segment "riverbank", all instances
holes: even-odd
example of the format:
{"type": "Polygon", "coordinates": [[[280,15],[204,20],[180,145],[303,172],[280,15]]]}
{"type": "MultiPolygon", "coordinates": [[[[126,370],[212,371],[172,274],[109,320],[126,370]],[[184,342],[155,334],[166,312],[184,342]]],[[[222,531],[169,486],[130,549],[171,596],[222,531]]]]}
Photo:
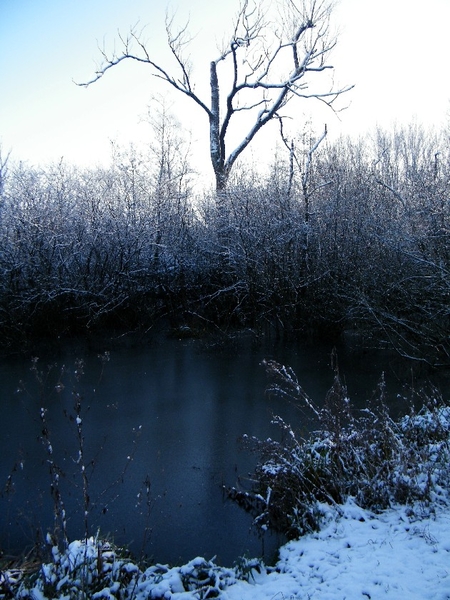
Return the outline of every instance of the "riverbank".
{"type": "Polygon", "coordinates": [[[3,572],[0,577],[0,597],[32,598],[41,600],[72,597],[113,598],[196,600],[200,598],[220,598],[224,600],[266,600],[296,598],[340,600],[346,598],[393,599],[406,598],[413,599],[442,600],[450,597],[450,571],[448,567],[450,548],[450,507],[446,505],[406,507],[396,506],[378,514],[359,508],[351,498],[342,506],[331,507],[323,504],[323,526],[319,532],[307,535],[280,548],[279,559],[274,567],[267,567],[258,561],[243,561],[233,569],[220,567],[213,561],[198,557],[180,567],[154,565],[145,569],[127,559],[121,558],[111,546],[99,540],[72,543],[65,554],[54,549],[52,563],[42,565],[38,574],[21,579],[19,570],[3,572]],[[5,594],[9,586],[13,596],[5,594]]]}
{"type": "MultiPolygon", "coordinates": [[[[270,443],[252,479],[255,485],[246,498],[258,499],[262,513],[252,517],[262,530],[279,525],[281,520],[270,519],[282,509],[284,530],[291,541],[281,546],[274,566],[268,566],[260,559],[237,558],[232,567],[221,567],[220,559],[198,556],[180,566],[138,562],[98,534],[70,542],[66,527],[66,509],[59,503],[56,507],[59,523],[41,546],[41,559],[35,572],[3,564],[0,580],[0,598],[49,599],[83,598],[186,599],[261,600],[279,598],[315,598],[335,600],[342,598],[413,598],[442,599],[450,597],[450,572],[447,565],[450,548],[450,474],[449,467],[450,407],[438,394],[423,397],[424,405],[419,412],[411,405],[409,414],[396,421],[390,418],[383,402],[384,386],[380,387],[379,407],[372,404],[361,411],[360,417],[350,416],[348,427],[327,429],[326,424],[340,423],[349,405],[347,391],[337,374],[323,410],[304,397],[323,427],[306,439],[297,439],[291,430],[288,444],[270,443]],[[280,486],[291,494],[279,496],[280,486]]],[[[290,390],[291,396],[302,393],[293,370],[269,360],[266,365],[278,382],[271,392],[290,390]]],[[[186,532],[175,519],[179,536],[171,545],[178,545],[186,532]]],[[[215,551],[220,555],[222,542],[215,538],[215,551]]],[[[192,535],[201,535],[196,521],[192,535]]],[[[210,526],[220,521],[216,516],[210,526]]]]}

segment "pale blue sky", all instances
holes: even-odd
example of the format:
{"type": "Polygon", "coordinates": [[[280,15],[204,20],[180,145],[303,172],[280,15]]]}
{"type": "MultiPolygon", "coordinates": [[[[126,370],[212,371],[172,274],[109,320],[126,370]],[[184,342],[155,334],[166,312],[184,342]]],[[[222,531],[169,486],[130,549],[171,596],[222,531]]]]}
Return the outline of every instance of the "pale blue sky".
{"type": "MultiPolygon", "coordinates": [[[[151,52],[165,65],[170,60],[165,43],[164,18],[167,2],[162,0],[0,0],[0,140],[4,152],[12,149],[12,157],[36,164],[58,160],[63,157],[70,162],[89,164],[106,161],[110,154],[110,138],[124,144],[148,139],[149,129],[142,119],[152,94],[164,91],[173,94],[171,88],[158,85],[146,66],[129,63],[111,71],[104,79],[87,89],[77,87],[72,80],[83,81],[91,77],[100,58],[96,42],[112,49],[118,28],[124,33],[135,23],[148,24],[146,34],[151,52]]],[[[408,122],[415,118],[426,125],[448,123],[450,94],[448,28],[450,21],[450,0],[341,0],[334,13],[333,23],[340,31],[339,42],[332,61],[335,67],[336,80],[343,84],[356,84],[356,88],[345,99],[350,105],[339,121],[331,115],[316,114],[318,130],[325,119],[331,132],[365,133],[376,125],[387,126],[394,121],[408,122]]],[[[215,46],[229,31],[239,1],[172,0],[170,6],[178,11],[177,19],[181,24],[190,13],[191,31],[197,35],[192,46],[198,80],[208,83],[208,62],[216,56],[215,46]]],[[[192,105],[184,103],[180,108],[194,130],[194,139],[207,135],[207,123],[204,116],[192,105]]],[[[297,115],[310,108],[297,103],[297,115]]],[[[199,160],[209,162],[204,146],[199,160]]]]}

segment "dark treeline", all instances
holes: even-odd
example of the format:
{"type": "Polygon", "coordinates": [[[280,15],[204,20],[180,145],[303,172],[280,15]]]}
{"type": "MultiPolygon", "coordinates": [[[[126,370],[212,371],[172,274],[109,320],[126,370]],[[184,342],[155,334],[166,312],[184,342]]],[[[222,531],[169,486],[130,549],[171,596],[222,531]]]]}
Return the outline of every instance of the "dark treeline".
{"type": "Polygon", "coordinates": [[[336,335],[348,330],[361,334],[361,343],[393,346],[405,355],[439,364],[450,363],[450,205],[450,157],[447,133],[431,134],[414,125],[388,133],[380,131],[359,141],[347,139],[323,143],[311,153],[315,140],[304,136],[291,145],[291,153],[277,153],[265,176],[241,167],[221,197],[220,214],[213,194],[196,197],[190,188],[193,177],[187,159],[189,148],[165,122],[155,128],[155,144],[144,157],[133,151],[115,153],[110,168],[78,169],[63,163],[42,169],[14,163],[2,168],[0,215],[0,328],[6,348],[37,337],[63,335],[89,330],[143,330],[165,317],[173,328],[189,327],[192,331],[211,325],[223,328],[272,324],[289,332],[336,335]]]}

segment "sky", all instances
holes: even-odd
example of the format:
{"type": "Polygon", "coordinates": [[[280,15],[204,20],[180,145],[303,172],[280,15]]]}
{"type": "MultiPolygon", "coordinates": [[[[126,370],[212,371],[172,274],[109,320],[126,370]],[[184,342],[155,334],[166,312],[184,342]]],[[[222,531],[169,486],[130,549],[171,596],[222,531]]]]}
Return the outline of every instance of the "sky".
{"type": "MultiPolygon", "coordinates": [[[[88,88],[79,87],[75,83],[90,80],[101,61],[100,47],[112,51],[119,31],[125,35],[132,25],[146,26],[143,33],[151,55],[169,69],[172,64],[165,37],[165,10],[175,15],[175,23],[184,24],[189,18],[189,28],[193,35],[191,50],[198,90],[208,96],[209,60],[217,57],[217,47],[230,31],[239,1],[192,0],[0,0],[0,142],[3,155],[10,151],[13,159],[39,165],[63,160],[84,166],[108,163],[111,156],[111,140],[123,146],[148,142],[152,133],[146,117],[152,97],[165,94],[178,117],[191,132],[197,163],[209,169],[207,118],[198,107],[176,95],[173,89],[152,77],[148,66],[128,61],[109,71],[103,79],[88,88]]],[[[354,89],[342,98],[341,107],[348,107],[337,116],[330,111],[314,108],[311,101],[297,101],[294,112],[300,130],[305,119],[312,119],[314,127],[321,131],[326,121],[330,135],[364,135],[378,126],[389,128],[393,123],[408,124],[414,120],[427,126],[447,127],[450,115],[450,79],[448,75],[448,24],[450,20],[450,0],[340,0],[333,12],[332,24],[338,33],[338,43],[329,62],[333,65],[337,85],[355,85],[354,89]]],[[[267,140],[262,135],[255,138],[254,148],[266,148],[267,140]]]]}

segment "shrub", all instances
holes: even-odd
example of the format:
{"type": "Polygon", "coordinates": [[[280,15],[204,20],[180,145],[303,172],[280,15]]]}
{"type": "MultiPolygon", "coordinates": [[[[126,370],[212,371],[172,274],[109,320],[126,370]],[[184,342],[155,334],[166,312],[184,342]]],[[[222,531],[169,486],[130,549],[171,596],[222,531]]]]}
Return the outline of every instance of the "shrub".
{"type": "Polygon", "coordinates": [[[273,361],[262,361],[272,381],[269,392],[288,397],[307,408],[319,427],[305,438],[298,435],[291,426],[277,416],[272,420],[282,431],[281,441],[261,440],[244,436],[244,445],[259,454],[260,459],[252,478],[251,490],[228,489],[229,496],[254,516],[254,524],[263,530],[271,528],[284,534],[291,539],[320,528],[322,503],[340,505],[350,496],[363,508],[382,510],[396,503],[408,504],[446,501],[450,479],[449,458],[450,409],[434,389],[431,396],[421,393],[422,408],[417,412],[411,399],[409,414],[398,420],[391,418],[386,403],[385,380],[382,376],[375,396],[364,409],[356,411],[351,403],[336,366],[332,385],[321,408],[306,395],[292,370],[273,361]]]}
{"type": "MultiPolygon", "coordinates": [[[[243,561],[242,565],[232,568],[225,568],[216,565],[213,561],[198,557],[180,567],[169,567],[165,565],[156,564],[146,568],[131,561],[123,551],[109,542],[98,537],[93,537],[70,543],[66,549],[62,551],[55,545],[52,549],[52,559],[30,575],[20,569],[0,571],[0,598],[21,598],[25,600],[60,598],[69,599],[91,598],[96,599],[162,599],[189,592],[201,599],[218,598],[222,591],[240,579],[250,580],[254,572],[259,572],[265,567],[256,561],[243,561]]],[[[51,537],[47,541],[52,544],[51,537]]]]}

